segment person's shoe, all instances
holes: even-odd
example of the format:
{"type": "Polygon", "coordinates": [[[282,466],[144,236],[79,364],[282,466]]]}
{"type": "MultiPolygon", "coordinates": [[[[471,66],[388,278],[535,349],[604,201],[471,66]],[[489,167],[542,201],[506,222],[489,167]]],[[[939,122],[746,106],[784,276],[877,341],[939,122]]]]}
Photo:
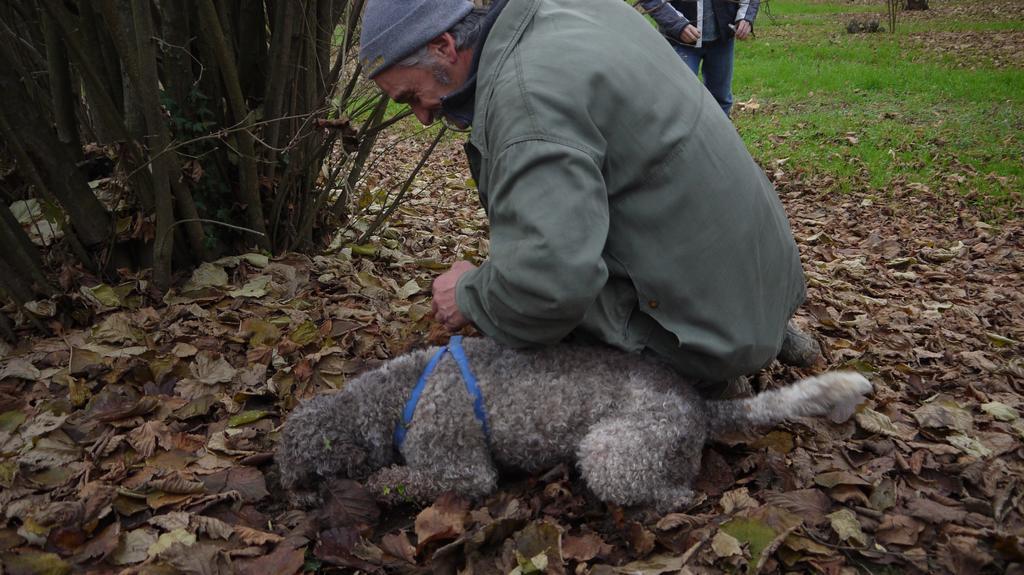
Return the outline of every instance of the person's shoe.
{"type": "Polygon", "coordinates": [[[710,384],[706,383],[698,387],[698,391],[705,400],[724,400],[739,399],[754,396],[753,389],[750,383],[749,377],[741,375],[721,382],[717,382],[710,384]]]}
{"type": "Polygon", "coordinates": [[[791,319],[787,324],[782,345],[777,357],[784,364],[797,367],[809,367],[815,364],[822,356],[820,346],[816,340],[808,334],[800,330],[791,319]]]}
{"type": "Polygon", "coordinates": [[[727,384],[720,397],[720,399],[726,400],[731,399],[740,399],[754,396],[754,392],[748,376],[738,376],[728,380],[727,384]]]}

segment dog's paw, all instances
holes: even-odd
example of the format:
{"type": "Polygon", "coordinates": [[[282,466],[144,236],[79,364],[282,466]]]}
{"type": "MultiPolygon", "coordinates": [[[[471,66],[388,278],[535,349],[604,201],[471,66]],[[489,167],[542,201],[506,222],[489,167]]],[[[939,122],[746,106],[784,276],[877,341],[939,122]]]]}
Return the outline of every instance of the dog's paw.
{"type": "Polygon", "coordinates": [[[417,495],[416,482],[414,475],[409,468],[402,466],[391,466],[377,471],[365,481],[365,487],[377,502],[387,507],[392,507],[412,503],[424,503],[417,495]]]}
{"type": "Polygon", "coordinates": [[[677,487],[661,497],[655,504],[654,508],[659,515],[686,510],[694,505],[700,499],[704,499],[702,494],[699,498],[697,493],[687,487],[677,487]]]}

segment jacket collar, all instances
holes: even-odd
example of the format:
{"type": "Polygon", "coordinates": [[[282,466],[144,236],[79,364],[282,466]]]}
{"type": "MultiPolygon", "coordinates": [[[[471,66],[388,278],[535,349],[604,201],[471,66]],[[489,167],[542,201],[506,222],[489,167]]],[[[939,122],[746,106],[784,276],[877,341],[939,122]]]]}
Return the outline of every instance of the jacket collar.
{"type": "Polygon", "coordinates": [[[491,29],[509,0],[496,0],[491,6],[481,25],[480,37],[474,49],[469,76],[465,83],[456,90],[441,99],[443,113],[459,125],[467,126],[472,125],[477,81],[477,75],[484,46],[491,29]]]}

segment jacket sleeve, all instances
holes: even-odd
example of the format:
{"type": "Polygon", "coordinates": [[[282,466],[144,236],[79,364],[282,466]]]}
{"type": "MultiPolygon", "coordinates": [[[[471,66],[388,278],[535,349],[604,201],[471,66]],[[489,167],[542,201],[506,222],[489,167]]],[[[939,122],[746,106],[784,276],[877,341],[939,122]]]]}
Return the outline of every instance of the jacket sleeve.
{"type": "Polygon", "coordinates": [[[679,39],[681,33],[684,28],[691,23],[677,10],[666,0],[640,0],[639,2],[645,13],[650,15],[656,22],[660,30],[664,35],[673,39],[679,39]]]}
{"type": "Polygon", "coordinates": [[[735,21],[738,22],[745,19],[753,25],[755,19],[758,12],[761,0],[740,0],[735,21]]]}
{"type": "Polygon", "coordinates": [[[591,154],[570,145],[537,139],[528,139],[508,146],[493,158],[488,179],[487,210],[490,222],[491,252],[486,262],[461,277],[456,288],[456,302],[460,311],[484,333],[506,345],[517,347],[555,344],[577,327],[607,281],[608,273],[602,254],[609,227],[608,199],[600,169],[591,154]]]}

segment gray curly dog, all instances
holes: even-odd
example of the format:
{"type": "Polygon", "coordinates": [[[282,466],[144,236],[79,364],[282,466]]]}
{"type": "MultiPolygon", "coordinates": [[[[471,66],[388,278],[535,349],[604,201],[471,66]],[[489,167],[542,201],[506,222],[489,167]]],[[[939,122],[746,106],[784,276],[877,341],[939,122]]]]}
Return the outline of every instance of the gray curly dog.
{"type": "Polygon", "coordinates": [[[402,412],[423,370],[439,348],[420,350],[394,358],[350,381],[342,391],[317,395],[302,403],[287,419],[276,455],[282,482],[294,506],[316,506],[321,500],[320,487],[330,478],[345,477],[361,481],[385,503],[407,498],[427,503],[449,490],[474,499],[494,491],[500,467],[542,472],[562,462],[575,462],[587,486],[602,500],[622,505],[646,505],[665,512],[686,506],[693,498],[691,483],[698,474],[704,441],[726,431],[775,424],[792,417],[830,415],[838,422],[847,418],[873,387],[863,376],[852,372],[830,372],[742,400],[706,401],[671,368],[644,356],[598,347],[565,345],[532,350],[511,350],[485,338],[465,340],[463,348],[482,391],[489,435],[473,409],[473,399],[451,354],[444,355],[428,379],[400,449],[395,445],[395,428],[402,423],[402,412]]]}

